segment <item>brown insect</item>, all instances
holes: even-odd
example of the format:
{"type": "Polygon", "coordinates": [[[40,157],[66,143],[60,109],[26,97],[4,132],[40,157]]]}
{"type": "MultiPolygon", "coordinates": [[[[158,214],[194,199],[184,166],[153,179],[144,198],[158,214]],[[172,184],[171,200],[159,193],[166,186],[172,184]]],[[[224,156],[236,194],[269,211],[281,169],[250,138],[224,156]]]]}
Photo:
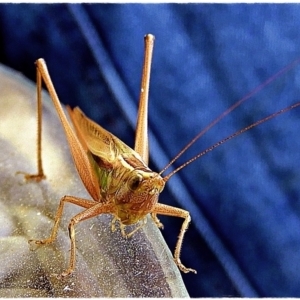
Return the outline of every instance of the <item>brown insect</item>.
{"type": "Polygon", "coordinates": [[[243,129],[224,139],[191,159],[163,178],[161,174],[205,132],[218,121],[242,102],[235,105],[229,109],[200,133],[159,173],[154,172],[147,167],[149,157],[148,148],[147,120],[148,116],[148,99],[151,63],[154,41],[154,36],[149,34],[145,36],[145,53],[142,77],[140,98],[134,150],[100,126],[85,116],[78,107],[72,109],[68,107],[68,112],[72,122],[73,128],[69,123],[58,98],[44,60],[40,59],[36,61],[37,76],[38,124],[38,140],[37,144],[38,168],[38,173],[33,175],[27,174],[24,178],[39,181],[45,178],[42,165],[41,148],[42,106],[41,87],[44,80],[64,129],[70,149],[76,168],[81,179],[92,199],[85,199],[68,195],[61,198],[50,237],[43,240],[32,240],[28,241],[37,244],[51,244],[56,238],[65,203],[70,202],[85,209],[73,217],[69,224],[69,234],[71,242],[71,252],[69,266],[59,277],[69,276],[75,270],[75,224],[103,213],[109,213],[114,216],[111,227],[114,231],[116,222],[120,225],[121,232],[124,237],[130,237],[144,225],[147,215],[150,214],[157,227],[162,228],[162,224],[157,217],[157,214],[179,217],[184,219],[178,238],[174,254],[174,260],[180,270],[186,273],[196,271],[183,265],[180,259],[180,253],[185,232],[191,220],[189,212],[182,209],[158,203],[158,198],[168,180],[177,172],[192,162],[226,141],[282,113],[300,105],[297,103],[255,123],[243,129]],[[131,233],[125,233],[125,226],[140,223],[131,233]]]}

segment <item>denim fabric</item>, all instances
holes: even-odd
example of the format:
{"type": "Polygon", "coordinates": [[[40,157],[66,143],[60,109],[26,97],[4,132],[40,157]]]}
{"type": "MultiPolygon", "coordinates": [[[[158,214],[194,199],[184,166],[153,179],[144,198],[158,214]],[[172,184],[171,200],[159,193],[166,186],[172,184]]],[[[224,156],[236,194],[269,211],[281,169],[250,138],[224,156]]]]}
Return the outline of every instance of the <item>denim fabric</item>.
{"type": "MultiPolygon", "coordinates": [[[[150,149],[150,167],[159,171],[202,129],[237,101],[300,56],[300,5],[250,4],[223,5],[219,4],[172,4],[142,5],[138,4],[58,5],[1,4],[0,9],[0,61],[35,80],[34,60],[41,57],[45,59],[61,101],[72,106],[78,105],[91,118],[116,135],[129,145],[133,145],[136,105],[139,94],[143,52],[143,35],[152,32],[156,37],[151,78],[149,120],[151,130],[150,149]]],[[[172,177],[160,198],[160,202],[190,210],[192,222],[184,240],[181,259],[184,264],[197,270],[198,274],[182,274],[191,297],[249,296],[276,297],[300,297],[299,273],[300,265],[300,107],[262,125],[220,146],[172,177]]],[[[199,140],[175,165],[176,166],[230,134],[282,108],[300,100],[299,81],[299,65],[280,76],[219,123],[199,140]]],[[[163,235],[173,252],[182,220],[169,217],[161,217],[164,226],[163,235]]]]}

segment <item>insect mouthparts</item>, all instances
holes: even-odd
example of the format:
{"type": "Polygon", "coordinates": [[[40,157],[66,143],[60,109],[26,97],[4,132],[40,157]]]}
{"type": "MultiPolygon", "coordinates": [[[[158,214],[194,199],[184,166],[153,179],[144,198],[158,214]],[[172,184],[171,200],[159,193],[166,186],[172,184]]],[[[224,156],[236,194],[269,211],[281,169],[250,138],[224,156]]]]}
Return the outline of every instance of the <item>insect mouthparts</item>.
{"type": "Polygon", "coordinates": [[[152,188],[154,189],[150,190],[149,194],[151,195],[158,194],[159,194],[159,190],[156,188],[152,188]]]}

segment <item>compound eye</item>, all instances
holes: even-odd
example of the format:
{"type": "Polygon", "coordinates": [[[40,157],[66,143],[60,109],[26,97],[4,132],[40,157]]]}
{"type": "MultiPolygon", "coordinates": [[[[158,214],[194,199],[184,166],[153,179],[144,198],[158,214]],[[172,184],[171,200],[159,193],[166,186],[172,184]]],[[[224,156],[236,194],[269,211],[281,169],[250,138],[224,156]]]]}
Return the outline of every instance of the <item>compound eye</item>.
{"type": "Polygon", "coordinates": [[[134,191],[138,188],[140,184],[143,180],[143,179],[142,175],[138,174],[137,175],[130,179],[129,184],[129,188],[133,191],[134,191]]]}

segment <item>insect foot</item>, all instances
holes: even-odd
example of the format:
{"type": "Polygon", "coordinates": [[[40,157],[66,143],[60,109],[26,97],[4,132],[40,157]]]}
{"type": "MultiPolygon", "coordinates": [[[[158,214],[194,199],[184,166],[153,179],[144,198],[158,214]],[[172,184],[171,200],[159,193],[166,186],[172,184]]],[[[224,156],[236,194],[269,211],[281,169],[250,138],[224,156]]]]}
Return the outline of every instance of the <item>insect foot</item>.
{"type": "Polygon", "coordinates": [[[61,280],[72,275],[73,271],[74,270],[69,270],[69,269],[63,272],[61,273],[63,274],[53,274],[53,276],[54,276],[59,280],[61,280]]]}
{"type": "Polygon", "coordinates": [[[33,181],[40,182],[42,180],[46,179],[46,177],[43,173],[41,174],[30,174],[25,172],[19,171],[15,173],[17,174],[16,175],[20,174],[24,175],[25,181],[33,181]]]}
{"type": "Polygon", "coordinates": [[[197,274],[197,271],[191,268],[187,268],[182,264],[180,259],[178,258],[176,259],[175,257],[174,260],[176,264],[181,271],[185,273],[194,272],[192,273],[197,274]]]}
{"type": "Polygon", "coordinates": [[[53,273],[49,276],[55,278],[58,280],[63,280],[63,279],[72,275],[73,271],[68,272],[66,271],[61,274],[60,274],[53,273]]]}
{"type": "Polygon", "coordinates": [[[111,231],[114,232],[116,231],[116,223],[118,222],[121,233],[123,238],[129,238],[131,237],[147,223],[147,219],[146,217],[141,221],[135,224],[138,226],[132,230],[133,231],[127,232],[125,230],[127,226],[122,223],[118,217],[114,217],[112,221],[111,222],[111,231]]]}
{"type": "Polygon", "coordinates": [[[46,176],[43,174],[28,174],[24,173],[25,180],[28,181],[32,180],[33,181],[40,182],[42,180],[46,179],[46,176]]]}
{"type": "Polygon", "coordinates": [[[38,248],[39,244],[35,242],[37,241],[34,240],[28,240],[29,246],[31,251],[34,251],[38,248]]]}
{"type": "Polygon", "coordinates": [[[151,212],[151,216],[154,222],[158,228],[163,229],[164,229],[164,225],[162,224],[156,214],[152,213],[151,212]]]}
{"type": "Polygon", "coordinates": [[[35,240],[32,239],[28,240],[28,242],[30,246],[30,250],[33,251],[37,249],[39,247],[37,246],[44,245],[52,243],[52,240],[51,239],[39,240],[35,240]]]}

